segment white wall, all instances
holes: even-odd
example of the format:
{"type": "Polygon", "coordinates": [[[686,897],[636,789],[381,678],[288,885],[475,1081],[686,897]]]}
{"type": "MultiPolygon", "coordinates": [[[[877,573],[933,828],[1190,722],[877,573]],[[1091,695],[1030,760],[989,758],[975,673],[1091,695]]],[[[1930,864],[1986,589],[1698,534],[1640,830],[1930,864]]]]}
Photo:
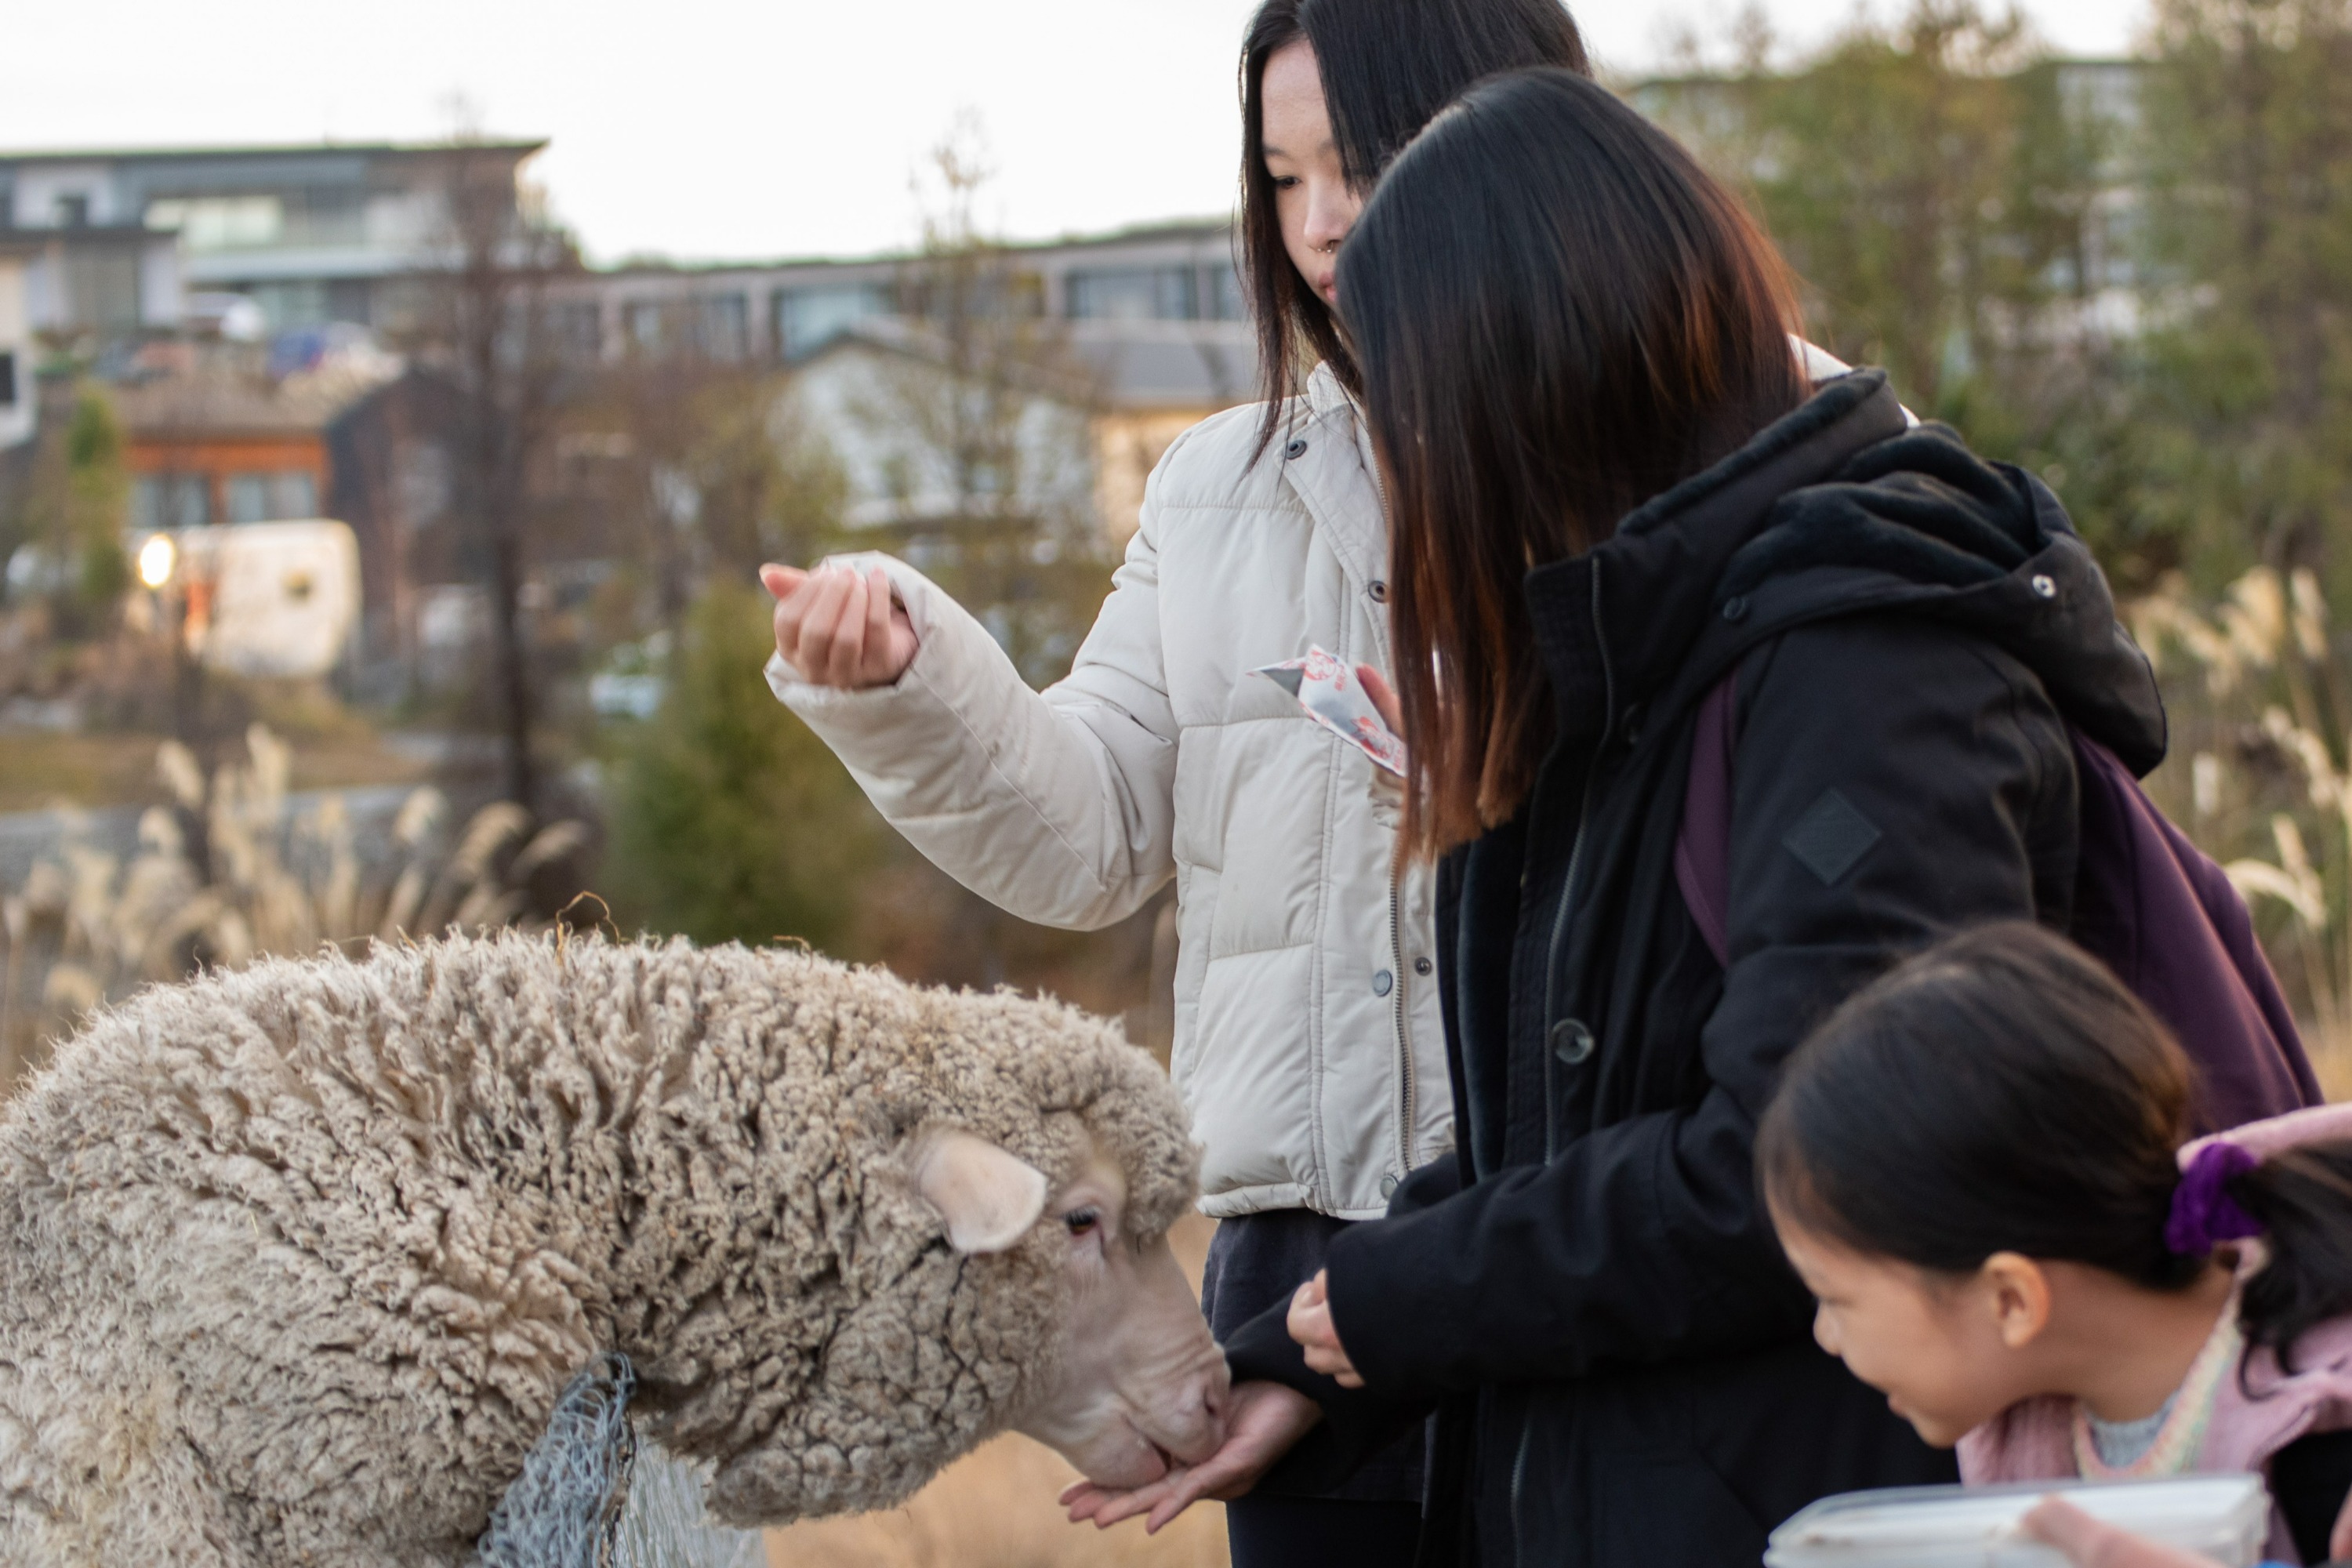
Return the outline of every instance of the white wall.
{"type": "Polygon", "coordinates": [[[19,226],[38,227],[53,226],[57,221],[57,198],[80,195],[89,200],[88,221],[99,225],[132,221],[139,216],[114,211],[114,185],[108,164],[47,164],[19,165],[15,183],[13,205],[15,221],[19,226]]]}
{"type": "Polygon", "coordinates": [[[0,353],[14,354],[15,400],[0,406],[0,449],[15,446],[30,438],[35,432],[37,404],[26,288],[26,269],[19,260],[0,257],[0,353]]]}
{"type": "Polygon", "coordinates": [[[179,247],[169,236],[158,236],[156,239],[142,246],[140,259],[140,317],[142,326],[169,327],[179,324],[185,306],[179,247]]]}

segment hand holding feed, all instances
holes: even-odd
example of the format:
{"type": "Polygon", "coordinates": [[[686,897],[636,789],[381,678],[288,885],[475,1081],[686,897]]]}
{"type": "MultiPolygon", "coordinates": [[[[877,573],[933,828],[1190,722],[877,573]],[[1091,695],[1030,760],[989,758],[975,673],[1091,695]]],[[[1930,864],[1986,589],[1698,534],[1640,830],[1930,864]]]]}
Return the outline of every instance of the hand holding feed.
{"type": "Polygon", "coordinates": [[[1158,1480],[1129,1491],[1110,1490],[1081,1479],[1059,1495],[1072,1522],[1091,1520],[1099,1530],[1139,1514],[1147,1514],[1146,1533],[1155,1533],[1198,1500],[1227,1500],[1245,1494],[1322,1417],[1319,1408],[1306,1396],[1283,1384],[1258,1380],[1234,1386],[1225,1410],[1225,1441],[1213,1454],[1195,1465],[1176,1465],[1158,1480]]]}
{"type": "Polygon", "coordinates": [[[1364,1381],[1357,1372],[1341,1343],[1331,1317],[1328,1296],[1328,1270],[1323,1270],[1297,1289],[1286,1321],[1290,1337],[1306,1349],[1305,1361],[1311,1370],[1334,1378],[1343,1388],[1363,1388],[1364,1381]]]}
{"type": "MultiPolygon", "coordinates": [[[[1404,804],[1404,780],[1384,767],[1375,766],[1370,769],[1370,791],[1375,820],[1384,828],[1394,832],[1401,825],[1404,804]]],[[[1400,701],[1381,671],[1370,664],[1359,664],[1354,668],[1365,693],[1389,729],[1402,738],[1402,731],[1400,701]]]]}
{"type": "Polygon", "coordinates": [[[852,691],[895,684],[913,661],[919,644],[907,609],[895,599],[887,573],[877,566],[864,574],[847,567],[827,564],[810,572],[773,563],[761,567],[761,581],[775,600],[774,626],[777,651],[808,683],[852,691]]]}
{"type": "Polygon", "coordinates": [[[2020,1521],[2020,1531],[2028,1538],[2058,1549],[2075,1568],[2213,1568],[2213,1564],[2203,1557],[2137,1537],[2113,1524],[2099,1520],[2065,1500],[2053,1496],[2039,1504],[2020,1521]]]}

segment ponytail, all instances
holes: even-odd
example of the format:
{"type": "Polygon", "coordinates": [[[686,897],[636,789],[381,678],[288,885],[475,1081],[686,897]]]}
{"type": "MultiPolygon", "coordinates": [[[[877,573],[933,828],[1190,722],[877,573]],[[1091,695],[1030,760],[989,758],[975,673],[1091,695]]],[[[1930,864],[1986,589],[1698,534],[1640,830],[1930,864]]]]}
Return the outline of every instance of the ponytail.
{"type": "Polygon", "coordinates": [[[2273,1351],[2284,1373],[2294,1374],[2294,1348],[2303,1334],[2330,1319],[2352,1313],[2352,1140],[2296,1146],[2279,1151],[2228,1180],[2228,1194],[2261,1228],[2269,1261],[2242,1287],[2240,1327],[2249,1350],[2265,1346],[2273,1351]]]}

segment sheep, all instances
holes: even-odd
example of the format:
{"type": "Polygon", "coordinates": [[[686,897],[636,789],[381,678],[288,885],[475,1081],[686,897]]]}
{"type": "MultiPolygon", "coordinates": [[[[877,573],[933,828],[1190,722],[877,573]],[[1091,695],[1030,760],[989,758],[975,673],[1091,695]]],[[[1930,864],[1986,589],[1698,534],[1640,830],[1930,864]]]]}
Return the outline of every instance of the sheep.
{"type": "Polygon", "coordinates": [[[710,1470],[709,1511],[740,1526],[894,1505],[949,1461],[1008,1426],[1051,1440],[1096,1479],[1135,1486],[1217,1447],[1225,1373],[1163,1237],[1195,1195],[1197,1153],[1166,1075],[1112,1026],[1051,1000],[925,989],[798,951],[500,934],[256,964],[143,993],[89,1021],[0,1117],[0,1564],[173,1562],[217,1568],[464,1563],[572,1372],[607,1351],[631,1358],[646,1436],[710,1470]]]}

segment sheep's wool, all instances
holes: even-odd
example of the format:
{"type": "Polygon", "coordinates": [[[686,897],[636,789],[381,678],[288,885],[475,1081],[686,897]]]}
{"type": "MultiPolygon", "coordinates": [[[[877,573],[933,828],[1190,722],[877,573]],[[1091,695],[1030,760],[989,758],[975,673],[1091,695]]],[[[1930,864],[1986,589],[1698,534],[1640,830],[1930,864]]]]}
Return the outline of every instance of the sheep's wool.
{"type": "Polygon", "coordinates": [[[1066,1288],[1054,1226],[994,1257],[959,1258],[905,1178],[910,1141],[948,1124],[992,1139],[1065,1184],[1097,1148],[1125,1172],[1135,1231],[1163,1230],[1192,1200],[1196,1167],[1181,1105],[1158,1068],[1109,1026],[1047,1000],[929,990],[796,952],[503,936],[378,947],[364,960],[276,961],[142,994],[93,1020],[6,1110],[0,1140],[0,1563],[454,1564],[465,1562],[572,1374],[601,1352],[630,1358],[647,1435],[686,1460],[711,1465],[710,1511],[740,1525],[891,1504],[1019,1412],[1051,1374],[1066,1288]]]}

